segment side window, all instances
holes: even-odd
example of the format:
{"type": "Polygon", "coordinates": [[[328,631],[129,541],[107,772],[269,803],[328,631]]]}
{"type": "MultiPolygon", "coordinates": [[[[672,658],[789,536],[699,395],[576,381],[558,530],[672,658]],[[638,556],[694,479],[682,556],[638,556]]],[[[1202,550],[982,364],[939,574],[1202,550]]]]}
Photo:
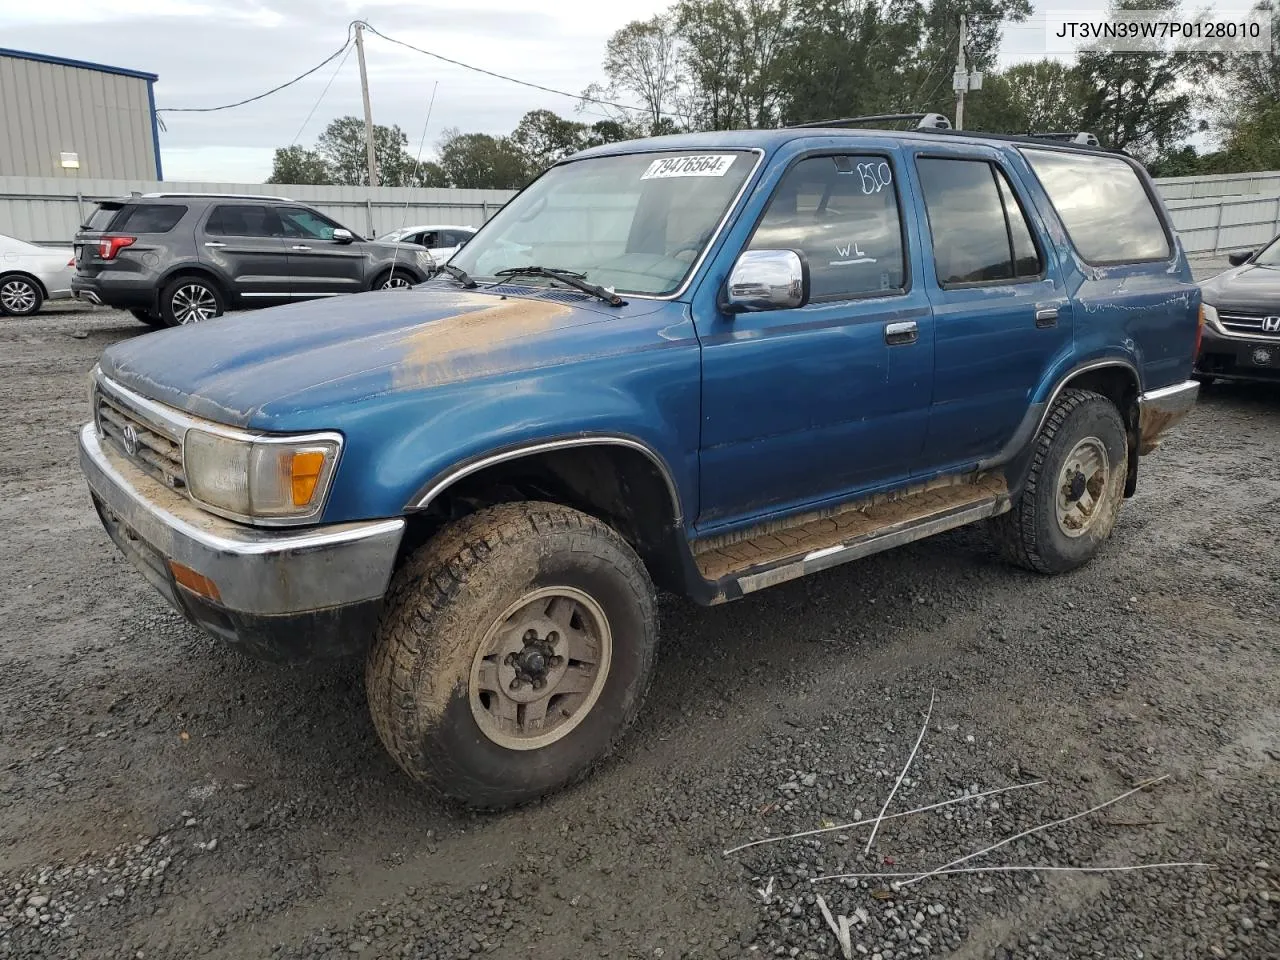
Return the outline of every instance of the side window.
{"type": "Polygon", "coordinates": [[[274,212],[267,206],[228,204],[215,207],[211,212],[206,222],[205,233],[215,236],[262,237],[280,237],[280,227],[274,212]]]}
{"type": "Polygon", "coordinates": [[[816,156],[799,161],[785,173],[750,241],[748,249],[793,249],[804,254],[809,264],[812,300],[837,300],[904,290],[906,283],[905,259],[898,201],[890,162],[882,156],[816,156]]]}
{"type": "Polygon", "coordinates": [[[1025,217],[1001,171],[994,165],[984,160],[920,158],[918,167],[934,252],[936,277],[941,285],[1009,281],[1037,276],[1041,271],[1040,259],[1025,217]]]}
{"type": "Polygon", "coordinates": [[[187,206],[168,204],[139,204],[128,208],[119,221],[112,226],[116,230],[127,230],[132,233],[150,234],[165,233],[173,229],[187,212],[187,206]]]}
{"type": "Polygon", "coordinates": [[[470,239],[471,234],[464,231],[446,231],[444,246],[458,246],[466,243],[470,239]]]}
{"type": "Polygon", "coordinates": [[[1096,156],[1047,150],[1025,149],[1023,153],[1060,217],[1075,248],[1086,261],[1099,264],[1168,259],[1171,251],[1165,229],[1139,176],[1128,162],[1118,157],[1096,156]]]}
{"type": "Polygon", "coordinates": [[[339,225],[315,212],[302,208],[280,208],[279,212],[283,226],[285,236],[289,238],[327,241],[333,239],[334,231],[339,225]]]}
{"type": "Polygon", "coordinates": [[[440,234],[436,231],[427,231],[420,235],[420,242],[422,246],[429,248],[435,248],[443,245],[440,239],[440,234]]]}

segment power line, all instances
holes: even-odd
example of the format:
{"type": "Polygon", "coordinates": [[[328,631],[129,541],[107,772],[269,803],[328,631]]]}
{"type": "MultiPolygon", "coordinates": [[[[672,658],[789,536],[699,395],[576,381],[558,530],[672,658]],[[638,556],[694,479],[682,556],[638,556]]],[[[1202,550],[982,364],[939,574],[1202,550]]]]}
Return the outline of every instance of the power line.
{"type": "Polygon", "coordinates": [[[287,81],[260,94],[232,103],[217,106],[209,107],[160,108],[156,112],[208,113],[230,109],[258,101],[297,83],[316,72],[347,51],[351,41],[352,25],[349,25],[346,39],[341,47],[322,61],[303,73],[287,81]]]}
{"type": "Polygon", "coordinates": [[[330,77],[319,97],[299,129],[290,145],[291,148],[296,145],[306,127],[325,98],[334,81],[344,66],[351,52],[352,45],[348,43],[345,53],[338,66],[330,77]]]}
{"type": "MultiPolygon", "coordinates": [[[[649,108],[619,103],[583,94],[576,94],[513,77],[460,61],[416,46],[383,34],[366,21],[360,21],[367,30],[383,39],[425,55],[462,68],[519,85],[585,102],[594,103],[612,107],[617,109],[649,113],[649,108]]],[[[678,116],[666,111],[657,111],[664,116],[678,116]]]]}

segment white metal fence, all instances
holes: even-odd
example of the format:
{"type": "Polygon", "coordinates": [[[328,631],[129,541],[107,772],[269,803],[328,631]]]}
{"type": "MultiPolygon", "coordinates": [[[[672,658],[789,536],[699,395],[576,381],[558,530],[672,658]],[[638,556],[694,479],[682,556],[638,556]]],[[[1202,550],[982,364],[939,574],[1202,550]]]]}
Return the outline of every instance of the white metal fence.
{"type": "Polygon", "coordinates": [[[100,200],[127,196],[132,192],[229,193],[282,196],[308,204],[359,233],[377,236],[405,225],[428,224],[481,225],[513,195],[513,191],[440,188],[356,187],[334,186],[176,182],[143,182],[116,180],[0,177],[0,233],[39,243],[68,243],[100,200]]]}
{"type": "MultiPolygon", "coordinates": [[[[413,188],[157,182],[0,177],[0,233],[42,243],[68,243],[99,200],[126,196],[132,192],[185,192],[281,195],[309,204],[364,235],[379,235],[407,224],[434,223],[479,226],[513,195],[513,191],[413,188]]],[[[1201,254],[1253,248],[1280,234],[1280,171],[1247,174],[1163,179],[1155,181],[1188,252],[1201,254]]]]}

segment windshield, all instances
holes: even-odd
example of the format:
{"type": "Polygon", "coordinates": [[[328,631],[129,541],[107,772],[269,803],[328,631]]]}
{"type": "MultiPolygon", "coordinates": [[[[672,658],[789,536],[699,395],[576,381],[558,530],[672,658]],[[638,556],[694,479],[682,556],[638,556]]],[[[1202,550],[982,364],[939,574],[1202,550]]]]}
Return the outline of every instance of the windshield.
{"type": "Polygon", "coordinates": [[[378,242],[395,242],[400,240],[409,234],[406,231],[398,230],[383,235],[376,238],[378,242]]]}
{"type": "Polygon", "coordinates": [[[714,153],[673,152],[620,155],[577,161],[553,168],[499,211],[449,262],[477,279],[495,278],[501,270],[532,265],[576,272],[592,283],[624,293],[667,295],[679,288],[692,269],[753,166],[756,155],[742,151],[721,151],[714,153]]]}
{"type": "Polygon", "coordinates": [[[1254,262],[1257,265],[1271,267],[1280,267],[1280,238],[1273,241],[1255,257],[1254,262]]]}

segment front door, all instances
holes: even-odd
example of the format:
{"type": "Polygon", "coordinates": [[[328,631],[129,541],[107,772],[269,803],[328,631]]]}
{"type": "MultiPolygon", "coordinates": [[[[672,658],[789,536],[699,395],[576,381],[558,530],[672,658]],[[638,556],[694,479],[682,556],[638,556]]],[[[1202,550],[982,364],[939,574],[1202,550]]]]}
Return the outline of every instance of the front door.
{"type": "Polygon", "coordinates": [[[1073,312],[1053,251],[1037,239],[1045,231],[1020,185],[995,149],[956,148],[917,150],[915,165],[925,222],[921,227],[929,242],[924,284],[933,306],[935,375],[923,474],[949,473],[999,455],[1018,429],[1046,372],[1073,347],[1073,312]]]}
{"type": "Polygon", "coordinates": [[[696,322],[703,349],[700,530],[708,532],[715,528],[904,481],[920,458],[926,429],[932,368],[932,326],[928,298],[908,267],[912,226],[902,218],[896,152],[806,155],[792,162],[778,183],[746,248],[796,250],[806,258],[811,278],[811,302],[803,308],[731,315],[721,312],[696,322]]]}
{"type": "Polygon", "coordinates": [[[248,203],[228,203],[213,206],[198,236],[200,259],[214,267],[221,275],[232,295],[246,306],[261,306],[287,302],[290,297],[289,256],[277,216],[270,206],[248,203]]]}
{"type": "Polygon", "coordinates": [[[362,242],[334,240],[334,232],[340,225],[312,210],[302,207],[278,207],[289,256],[293,297],[299,299],[353,293],[365,289],[370,279],[365,277],[365,250],[362,242]]]}

